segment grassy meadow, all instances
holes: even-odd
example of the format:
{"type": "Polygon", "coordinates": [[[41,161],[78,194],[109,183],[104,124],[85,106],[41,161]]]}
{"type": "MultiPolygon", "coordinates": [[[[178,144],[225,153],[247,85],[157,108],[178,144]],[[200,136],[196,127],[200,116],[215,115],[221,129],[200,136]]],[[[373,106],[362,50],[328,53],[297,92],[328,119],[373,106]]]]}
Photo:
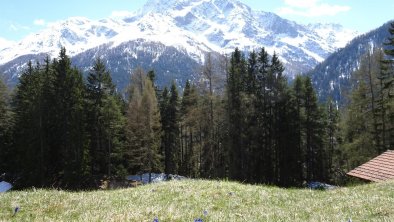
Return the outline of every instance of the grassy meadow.
{"type": "Polygon", "coordinates": [[[0,194],[0,221],[155,221],[194,221],[200,219],[204,221],[347,221],[394,221],[394,181],[383,183],[374,183],[351,187],[346,187],[325,191],[302,189],[288,189],[266,186],[247,185],[234,182],[197,180],[186,180],[184,181],[174,181],[118,190],[75,192],[52,190],[40,190],[13,191],[0,194]],[[19,207],[19,211],[13,216],[15,207],[19,207]]]}

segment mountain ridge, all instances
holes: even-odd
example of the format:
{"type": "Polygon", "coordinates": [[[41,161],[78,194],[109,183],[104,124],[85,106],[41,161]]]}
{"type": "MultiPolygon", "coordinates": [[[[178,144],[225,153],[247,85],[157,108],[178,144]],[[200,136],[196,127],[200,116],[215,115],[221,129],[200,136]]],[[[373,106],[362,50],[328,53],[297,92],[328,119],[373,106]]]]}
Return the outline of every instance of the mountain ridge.
{"type": "MultiPolygon", "coordinates": [[[[249,51],[263,47],[271,54],[275,52],[279,55],[286,68],[286,74],[290,76],[308,71],[354,37],[356,33],[339,26],[317,24],[308,26],[299,24],[282,18],[273,13],[253,10],[248,6],[236,0],[176,0],[166,1],[164,5],[163,0],[150,0],[141,9],[126,16],[116,18],[112,17],[99,20],[92,20],[82,17],[73,17],[55,23],[38,33],[30,35],[13,46],[0,50],[0,70],[9,77],[14,78],[18,75],[3,67],[7,63],[17,59],[21,56],[47,54],[55,58],[61,46],[65,47],[71,57],[82,55],[89,50],[99,51],[100,46],[113,50],[124,43],[141,39],[148,41],[152,44],[162,44],[167,47],[173,47],[201,65],[204,61],[204,57],[207,52],[214,52],[222,54],[230,53],[237,47],[245,51],[249,51]]],[[[93,55],[104,57],[106,53],[93,55]]],[[[139,65],[137,60],[132,66],[139,65]]],[[[91,61],[92,57],[85,59],[91,61]]]]}
{"type": "Polygon", "coordinates": [[[319,64],[312,70],[309,73],[316,88],[321,101],[325,101],[330,97],[341,104],[346,102],[346,96],[352,87],[352,73],[358,69],[361,57],[369,50],[371,46],[374,47],[382,48],[384,41],[385,43],[390,36],[388,30],[390,25],[394,20],[392,20],[369,32],[361,35],[349,42],[347,46],[333,53],[323,62],[319,64]]]}

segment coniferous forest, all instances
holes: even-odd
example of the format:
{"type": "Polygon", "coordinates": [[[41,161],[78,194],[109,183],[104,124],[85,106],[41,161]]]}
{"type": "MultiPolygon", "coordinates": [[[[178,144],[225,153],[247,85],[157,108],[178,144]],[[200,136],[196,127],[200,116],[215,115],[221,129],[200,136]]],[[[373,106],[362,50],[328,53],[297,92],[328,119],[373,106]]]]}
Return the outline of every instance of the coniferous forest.
{"type": "Polygon", "coordinates": [[[104,61],[97,58],[86,76],[71,63],[63,47],[58,57],[35,64],[29,63],[20,76],[20,82],[12,92],[0,81],[0,169],[10,181],[20,188],[33,186],[72,189],[95,188],[102,178],[123,178],[127,175],[154,172],[177,174],[193,178],[227,179],[259,184],[270,184],[288,187],[302,186],[304,182],[317,181],[339,184],[347,182],[346,172],[394,146],[394,23],[389,31],[391,35],[384,49],[372,49],[362,58],[359,68],[353,75],[353,88],[346,105],[339,107],[337,102],[330,99],[321,104],[309,76],[298,76],[291,81],[283,75],[284,67],[276,54],[270,55],[263,48],[258,51],[242,52],[237,49],[229,55],[214,59],[209,53],[202,68],[200,81],[188,82],[183,86],[178,86],[175,81],[167,88],[159,88],[155,83],[155,72],[138,68],[133,70],[127,92],[118,92],[104,61]],[[218,80],[219,75],[225,75],[224,83],[218,80]]]}

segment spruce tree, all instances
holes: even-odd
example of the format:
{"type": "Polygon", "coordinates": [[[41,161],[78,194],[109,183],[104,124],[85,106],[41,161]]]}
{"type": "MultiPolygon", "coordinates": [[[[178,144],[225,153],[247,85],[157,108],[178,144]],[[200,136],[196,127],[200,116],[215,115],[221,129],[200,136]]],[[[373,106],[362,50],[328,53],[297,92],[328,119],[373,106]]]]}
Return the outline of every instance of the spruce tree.
{"type": "Polygon", "coordinates": [[[16,154],[12,154],[12,130],[14,126],[14,116],[10,106],[10,97],[8,89],[0,77],[0,168],[4,172],[0,172],[2,174],[11,171],[13,167],[12,156],[16,154]]]}
{"type": "Polygon", "coordinates": [[[339,124],[339,111],[337,107],[335,102],[330,98],[329,98],[326,105],[326,114],[327,112],[326,119],[327,117],[326,124],[327,122],[326,129],[327,141],[326,145],[327,159],[327,163],[326,167],[328,171],[327,173],[329,174],[332,181],[338,179],[336,175],[340,168],[338,161],[341,160],[337,158],[340,154],[340,150],[339,147],[340,143],[339,124]]]}
{"type": "Polygon", "coordinates": [[[229,120],[229,135],[230,143],[229,162],[230,178],[237,180],[243,180],[244,178],[246,159],[245,152],[243,152],[243,147],[244,141],[243,137],[244,133],[243,120],[242,100],[241,96],[243,76],[246,71],[246,63],[244,57],[237,47],[233,53],[232,53],[230,61],[230,66],[228,74],[227,92],[228,94],[228,111],[227,109],[229,120]]]}
{"type": "Polygon", "coordinates": [[[180,114],[181,152],[182,160],[183,165],[181,166],[180,173],[183,175],[191,177],[198,177],[200,172],[199,167],[199,155],[197,131],[198,131],[198,120],[197,116],[198,108],[198,99],[197,90],[195,86],[190,84],[190,81],[187,81],[185,86],[183,95],[181,103],[180,114]]]}
{"type": "Polygon", "coordinates": [[[305,115],[305,109],[304,105],[305,99],[304,100],[305,90],[303,77],[297,75],[293,84],[293,93],[294,95],[293,100],[294,114],[292,120],[292,127],[294,135],[293,147],[294,147],[295,160],[296,162],[294,166],[294,172],[295,170],[294,176],[298,183],[302,183],[305,177],[304,170],[305,155],[306,151],[304,147],[305,147],[305,133],[304,122],[306,118],[305,115]]]}
{"type": "Polygon", "coordinates": [[[262,175],[262,179],[261,182],[268,183],[274,183],[275,178],[274,153],[273,134],[274,130],[273,121],[273,97],[272,93],[273,87],[273,76],[270,70],[269,55],[263,47],[259,52],[258,59],[257,89],[256,95],[258,99],[257,102],[258,115],[257,118],[259,130],[258,142],[260,145],[260,153],[259,155],[260,159],[258,163],[256,175],[262,175]]]}
{"type": "Polygon", "coordinates": [[[81,72],[75,68],[72,68],[70,59],[66,54],[66,49],[62,48],[59,55],[59,58],[54,60],[53,64],[54,68],[54,95],[55,100],[53,106],[51,115],[54,117],[52,122],[54,129],[52,133],[52,140],[50,153],[51,157],[51,164],[56,175],[56,181],[60,186],[73,188],[81,185],[84,181],[83,179],[87,173],[88,169],[87,162],[88,164],[87,148],[88,142],[86,133],[85,116],[85,88],[81,72]]]}
{"type": "Polygon", "coordinates": [[[16,168],[19,173],[25,177],[24,185],[43,185],[44,181],[42,181],[46,173],[46,170],[43,165],[44,159],[43,155],[46,153],[42,148],[41,139],[42,129],[40,124],[41,114],[40,104],[41,96],[41,79],[39,69],[38,67],[33,67],[32,63],[29,62],[26,69],[22,74],[13,99],[13,103],[15,114],[15,131],[14,138],[18,138],[15,142],[16,168]]]}
{"type": "Polygon", "coordinates": [[[119,159],[122,155],[122,143],[121,139],[123,126],[123,117],[121,111],[121,105],[117,99],[117,96],[115,92],[115,87],[113,83],[109,72],[101,59],[97,59],[94,64],[87,78],[87,91],[86,95],[88,118],[88,130],[90,142],[90,153],[92,173],[95,175],[105,175],[110,176],[113,174],[115,175],[122,172],[122,167],[119,159]],[[117,156],[117,164],[113,159],[117,156]]]}
{"type": "Polygon", "coordinates": [[[343,147],[344,159],[348,160],[344,168],[349,170],[385,151],[387,147],[388,132],[387,127],[390,123],[387,118],[388,114],[388,104],[389,98],[387,92],[384,88],[383,80],[388,70],[387,64],[383,58],[383,53],[379,50],[369,52],[362,58],[359,69],[353,73],[354,79],[354,87],[350,99],[350,103],[344,118],[344,143],[343,147]]]}
{"type": "Polygon", "coordinates": [[[380,102],[383,109],[381,112],[381,116],[382,122],[387,123],[382,130],[384,135],[383,134],[384,143],[381,151],[385,151],[385,149],[392,149],[394,146],[394,22],[391,22],[389,30],[390,36],[385,44],[384,52],[387,57],[381,61],[382,69],[378,78],[380,80],[381,90],[380,94],[381,94],[380,102]]]}
{"type": "Polygon", "coordinates": [[[306,77],[304,81],[305,89],[305,104],[304,102],[305,110],[305,136],[306,140],[305,144],[306,150],[306,177],[307,181],[318,180],[325,180],[324,168],[325,164],[324,163],[325,159],[324,148],[324,125],[322,121],[322,111],[318,108],[317,98],[312,85],[310,77],[306,77]]]}
{"type": "Polygon", "coordinates": [[[178,170],[180,165],[182,165],[180,157],[179,142],[179,101],[177,87],[174,81],[170,89],[168,97],[164,93],[163,98],[165,98],[168,102],[166,106],[162,111],[163,117],[162,125],[163,133],[163,140],[162,142],[164,147],[165,169],[165,173],[170,174],[178,174],[178,170]]]}
{"type": "Polygon", "coordinates": [[[258,97],[256,93],[257,88],[256,84],[257,84],[256,78],[258,73],[258,66],[257,55],[253,50],[249,56],[247,64],[247,72],[244,76],[242,82],[242,91],[241,95],[242,105],[244,124],[246,126],[244,130],[244,139],[245,143],[243,151],[245,155],[246,162],[244,171],[246,179],[250,182],[257,182],[256,167],[259,161],[259,151],[260,147],[258,142],[259,132],[257,117],[258,113],[257,106],[256,106],[258,97]]]}

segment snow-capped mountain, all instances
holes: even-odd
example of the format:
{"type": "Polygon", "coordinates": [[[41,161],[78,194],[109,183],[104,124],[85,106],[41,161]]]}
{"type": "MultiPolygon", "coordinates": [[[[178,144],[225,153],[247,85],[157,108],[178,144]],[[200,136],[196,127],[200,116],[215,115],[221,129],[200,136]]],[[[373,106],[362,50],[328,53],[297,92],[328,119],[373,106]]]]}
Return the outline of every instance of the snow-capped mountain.
{"type": "Polygon", "coordinates": [[[317,90],[320,101],[326,101],[329,97],[336,101],[341,105],[346,104],[346,96],[351,91],[353,86],[352,79],[353,79],[352,75],[359,67],[362,56],[374,47],[379,48],[384,48],[384,43],[387,42],[390,36],[389,29],[390,25],[394,20],[381,25],[381,27],[359,36],[354,39],[345,47],[332,54],[322,63],[318,65],[312,70],[310,71],[310,75],[317,90]]]}
{"type": "Polygon", "coordinates": [[[48,54],[52,57],[56,57],[62,45],[67,48],[68,53],[72,56],[92,48],[108,42],[113,37],[118,34],[113,29],[108,27],[114,25],[104,21],[92,21],[86,18],[80,17],[74,17],[66,20],[50,24],[47,28],[40,32],[35,34],[31,34],[18,43],[4,49],[0,51],[0,64],[5,63],[24,55],[44,53],[48,54]]]}
{"type": "MultiPolygon", "coordinates": [[[[118,51],[121,45],[123,55],[135,58],[135,63],[124,62],[129,65],[128,70],[138,64],[138,56],[141,52],[150,53],[153,63],[166,58],[161,54],[166,50],[152,51],[162,47],[152,47],[158,45],[172,48],[179,51],[178,55],[184,55],[189,57],[197,63],[203,64],[205,52],[229,53],[237,47],[243,50],[250,50],[265,47],[269,53],[277,52],[286,67],[286,73],[292,75],[308,71],[339,48],[343,47],[358,34],[354,31],[348,30],[339,25],[327,24],[313,24],[304,26],[282,18],[272,13],[253,10],[245,4],[235,0],[148,0],[145,6],[136,12],[131,12],[128,16],[108,18],[96,21],[81,17],[75,17],[49,25],[46,29],[38,33],[30,35],[18,43],[0,50],[0,70],[13,78],[17,75],[5,67],[14,67],[14,72],[18,69],[12,61],[17,61],[22,64],[21,58],[30,58],[34,55],[48,54],[52,57],[56,57],[61,46],[65,46],[70,57],[78,55],[80,63],[85,56],[100,56],[109,61],[108,50],[118,51]],[[126,42],[134,46],[139,40],[144,40],[144,47],[124,48],[126,42]],[[108,51],[102,51],[103,47],[108,51]]],[[[86,58],[86,62],[90,62],[93,58],[86,58]]],[[[86,68],[91,64],[81,64],[86,68]]]]}
{"type": "Polygon", "coordinates": [[[15,43],[12,41],[10,41],[3,38],[0,38],[0,50],[7,48],[13,45],[15,43]]]}

